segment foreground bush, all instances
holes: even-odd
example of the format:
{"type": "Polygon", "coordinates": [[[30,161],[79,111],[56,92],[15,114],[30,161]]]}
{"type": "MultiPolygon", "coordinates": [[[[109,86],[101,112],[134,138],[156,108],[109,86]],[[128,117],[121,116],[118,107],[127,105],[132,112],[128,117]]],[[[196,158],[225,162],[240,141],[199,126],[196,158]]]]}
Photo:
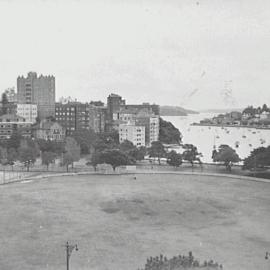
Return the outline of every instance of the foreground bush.
{"type": "Polygon", "coordinates": [[[152,257],[148,258],[144,268],[137,270],[181,270],[195,268],[200,268],[206,270],[212,270],[223,269],[223,266],[212,260],[208,261],[205,261],[205,262],[201,264],[198,260],[193,257],[192,252],[191,253],[190,251],[188,256],[181,256],[183,255],[175,256],[171,259],[167,259],[167,257],[162,255],[156,257],[152,257]]]}

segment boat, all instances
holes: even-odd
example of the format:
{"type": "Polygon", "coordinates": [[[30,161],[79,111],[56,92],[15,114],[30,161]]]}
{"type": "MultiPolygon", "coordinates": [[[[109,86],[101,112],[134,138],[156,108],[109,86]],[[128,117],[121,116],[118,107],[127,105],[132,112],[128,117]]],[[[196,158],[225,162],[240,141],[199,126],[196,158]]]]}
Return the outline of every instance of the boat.
{"type": "Polygon", "coordinates": [[[246,135],[243,135],[242,138],[246,138],[246,135]]]}

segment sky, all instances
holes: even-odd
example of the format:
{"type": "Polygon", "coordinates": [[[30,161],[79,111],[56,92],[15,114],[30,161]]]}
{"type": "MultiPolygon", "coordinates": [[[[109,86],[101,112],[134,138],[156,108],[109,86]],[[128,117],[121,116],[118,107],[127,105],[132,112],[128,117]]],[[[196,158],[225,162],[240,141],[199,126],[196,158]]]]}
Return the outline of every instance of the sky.
{"type": "Polygon", "coordinates": [[[250,105],[260,106],[264,103],[270,104],[270,0],[264,0],[151,0],[110,0],[80,0],[51,1],[27,0],[0,0],[0,92],[13,85],[16,89],[16,80],[19,75],[26,76],[29,71],[35,71],[39,74],[56,76],[56,97],[71,96],[81,101],[100,100],[105,101],[110,92],[119,94],[130,104],[148,102],[163,105],[173,105],[198,110],[210,108],[240,108],[250,105]]]}

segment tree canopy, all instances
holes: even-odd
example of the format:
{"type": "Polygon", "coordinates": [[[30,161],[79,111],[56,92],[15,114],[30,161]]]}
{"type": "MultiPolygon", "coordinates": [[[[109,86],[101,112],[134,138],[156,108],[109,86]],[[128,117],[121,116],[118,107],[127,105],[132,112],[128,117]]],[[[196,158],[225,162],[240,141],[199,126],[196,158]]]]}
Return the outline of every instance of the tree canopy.
{"type": "Polygon", "coordinates": [[[80,159],[80,155],[81,149],[80,151],[80,146],[76,141],[74,138],[70,137],[66,137],[65,144],[65,153],[68,153],[68,155],[65,155],[72,158],[72,164],[71,162],[72,166],[74,162],[79,160],[80,159]]]}
{"type": "Polygon", "coordinates": [[[183,160],[187,161],[191,163],[192,167],[194,166],[194,162],[197,161],[200,163],[198,164],[202,164],[200,158],[202,155],[203,154],[199,153],[197,147],[192,144],[186,144],[183,146],[185,150],[182,155],[183,160]]]}
{"type": "Polygon", "coordinates": [[[170,165],[175,167],[179,167],[182,163],[182,155],[177,153],[175,152],[177,151],[172,151],[168,153],[167,158],[167,163],[170,165]]]}
{"type": "Polygon", "coordinates": [[[148,153],[150,157],[157,157],[160,165],[160,158],[165,157],[166,153],[166,152],[163,145],[160,141],[155,141],[153,142],[152,143],[150,148],[148,148],[148,153]]]}
{"type": "Polygon", "coordinates": [[[89,154],[92,147],[97,139],[97,137],[94,131],[92,130],[81,129],[74,131],[74,132],[72,136],[77,142],[80,146],[81,150],[81,154],[89,154]]]}
{"type": "Polygon", "coordinates": [[[62,154],[64,151],[65,146],[64,142],[60,142],[48,140],[38,139],[37,142],[41,151],[44,152],[52,152],[58,155],[62,154]]]}
{"type": "Polygon", "coordinates": [[[214,152],[213,153],[212,157],[214,162],[223,162],[226,167],[226,169],[230,171],[233,163],[237,163],[241,160],[240,159],[238,155],[234,149],[227,145],[220,145],[218,151],[214,152]]]}
{"type": "Polygon", "coordinates": [[[36,149],[26,144],[19,147],[18,151],[19,157],[20,162],[24,163],[27,169],[27,171],[29,171],[30,165],[35,163],[37,156],[37,154],[36,149]]]}
{"type": "Polygon", "coordinates": [[[101,152],[110,149],[118,149],[119,147],[119,135],[117,131],[111,131],[113,132],[108,132],[100,133],[97,138],[93,145],[95,152],[101,152]]]}
{"type": "Polygon", "coordinates": [[[181,140],[182,140],[182,136],[179,130],[170,122],[166,121],[161,118],[160,117],[159,130],[159,141],[166,144],[180,144],[181,140]]]}
{"type": "Polygon", "coordinates": [[[56,154],[53,152],[48,152],[44,151],[46,152],[42,152],[41,156],[42,162],[43,165],[44,163],[47,167],[47,171],[49,169],[49,165],[54,162],[55,158],[56,158],[56,154]]]}
{"type": "Polygon", "coordinates": [[[270,146],[266,147],[260,147],[253,150],[248,157],[244,159],[243,169],[251,170],[259,168],[263,168],[267,166],[270,166],[270,146]]]}
{"type": "Polygon", "coordinates": [[[7,106],[6,106],[9,102],[7,96],[6,92],[5,94],[4,92],[2,95],[2,101],[1,99],[2,107],[2,114],[7,114],[7,106]]]}
{"type": "Polygon", "coordinates": [[[116,167],[130,164],[130,161],[128,156],[124,153],[118,150],[108,150],[101,153],[94,155],[95,160],[92,160],[92,164],[93,162],[96,164],[100,164],[104,163],[109,164],[112,166],[114,171],[115,171],[116,167]]]}

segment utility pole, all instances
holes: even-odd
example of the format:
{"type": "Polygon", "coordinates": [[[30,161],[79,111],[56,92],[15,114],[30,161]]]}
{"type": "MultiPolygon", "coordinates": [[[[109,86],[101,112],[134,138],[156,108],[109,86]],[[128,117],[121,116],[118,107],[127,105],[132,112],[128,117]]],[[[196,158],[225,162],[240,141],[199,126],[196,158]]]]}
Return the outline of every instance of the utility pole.
{"type": "Polygon", "coordinates": [[[66,250],[66,256],[67,270],[69,270],[69,260],[71,256],[73,249],[75,248],[76,251],[78,251],[77,243],[76,245],[70,245],[68,241],[65,246],[66,250]]]}

